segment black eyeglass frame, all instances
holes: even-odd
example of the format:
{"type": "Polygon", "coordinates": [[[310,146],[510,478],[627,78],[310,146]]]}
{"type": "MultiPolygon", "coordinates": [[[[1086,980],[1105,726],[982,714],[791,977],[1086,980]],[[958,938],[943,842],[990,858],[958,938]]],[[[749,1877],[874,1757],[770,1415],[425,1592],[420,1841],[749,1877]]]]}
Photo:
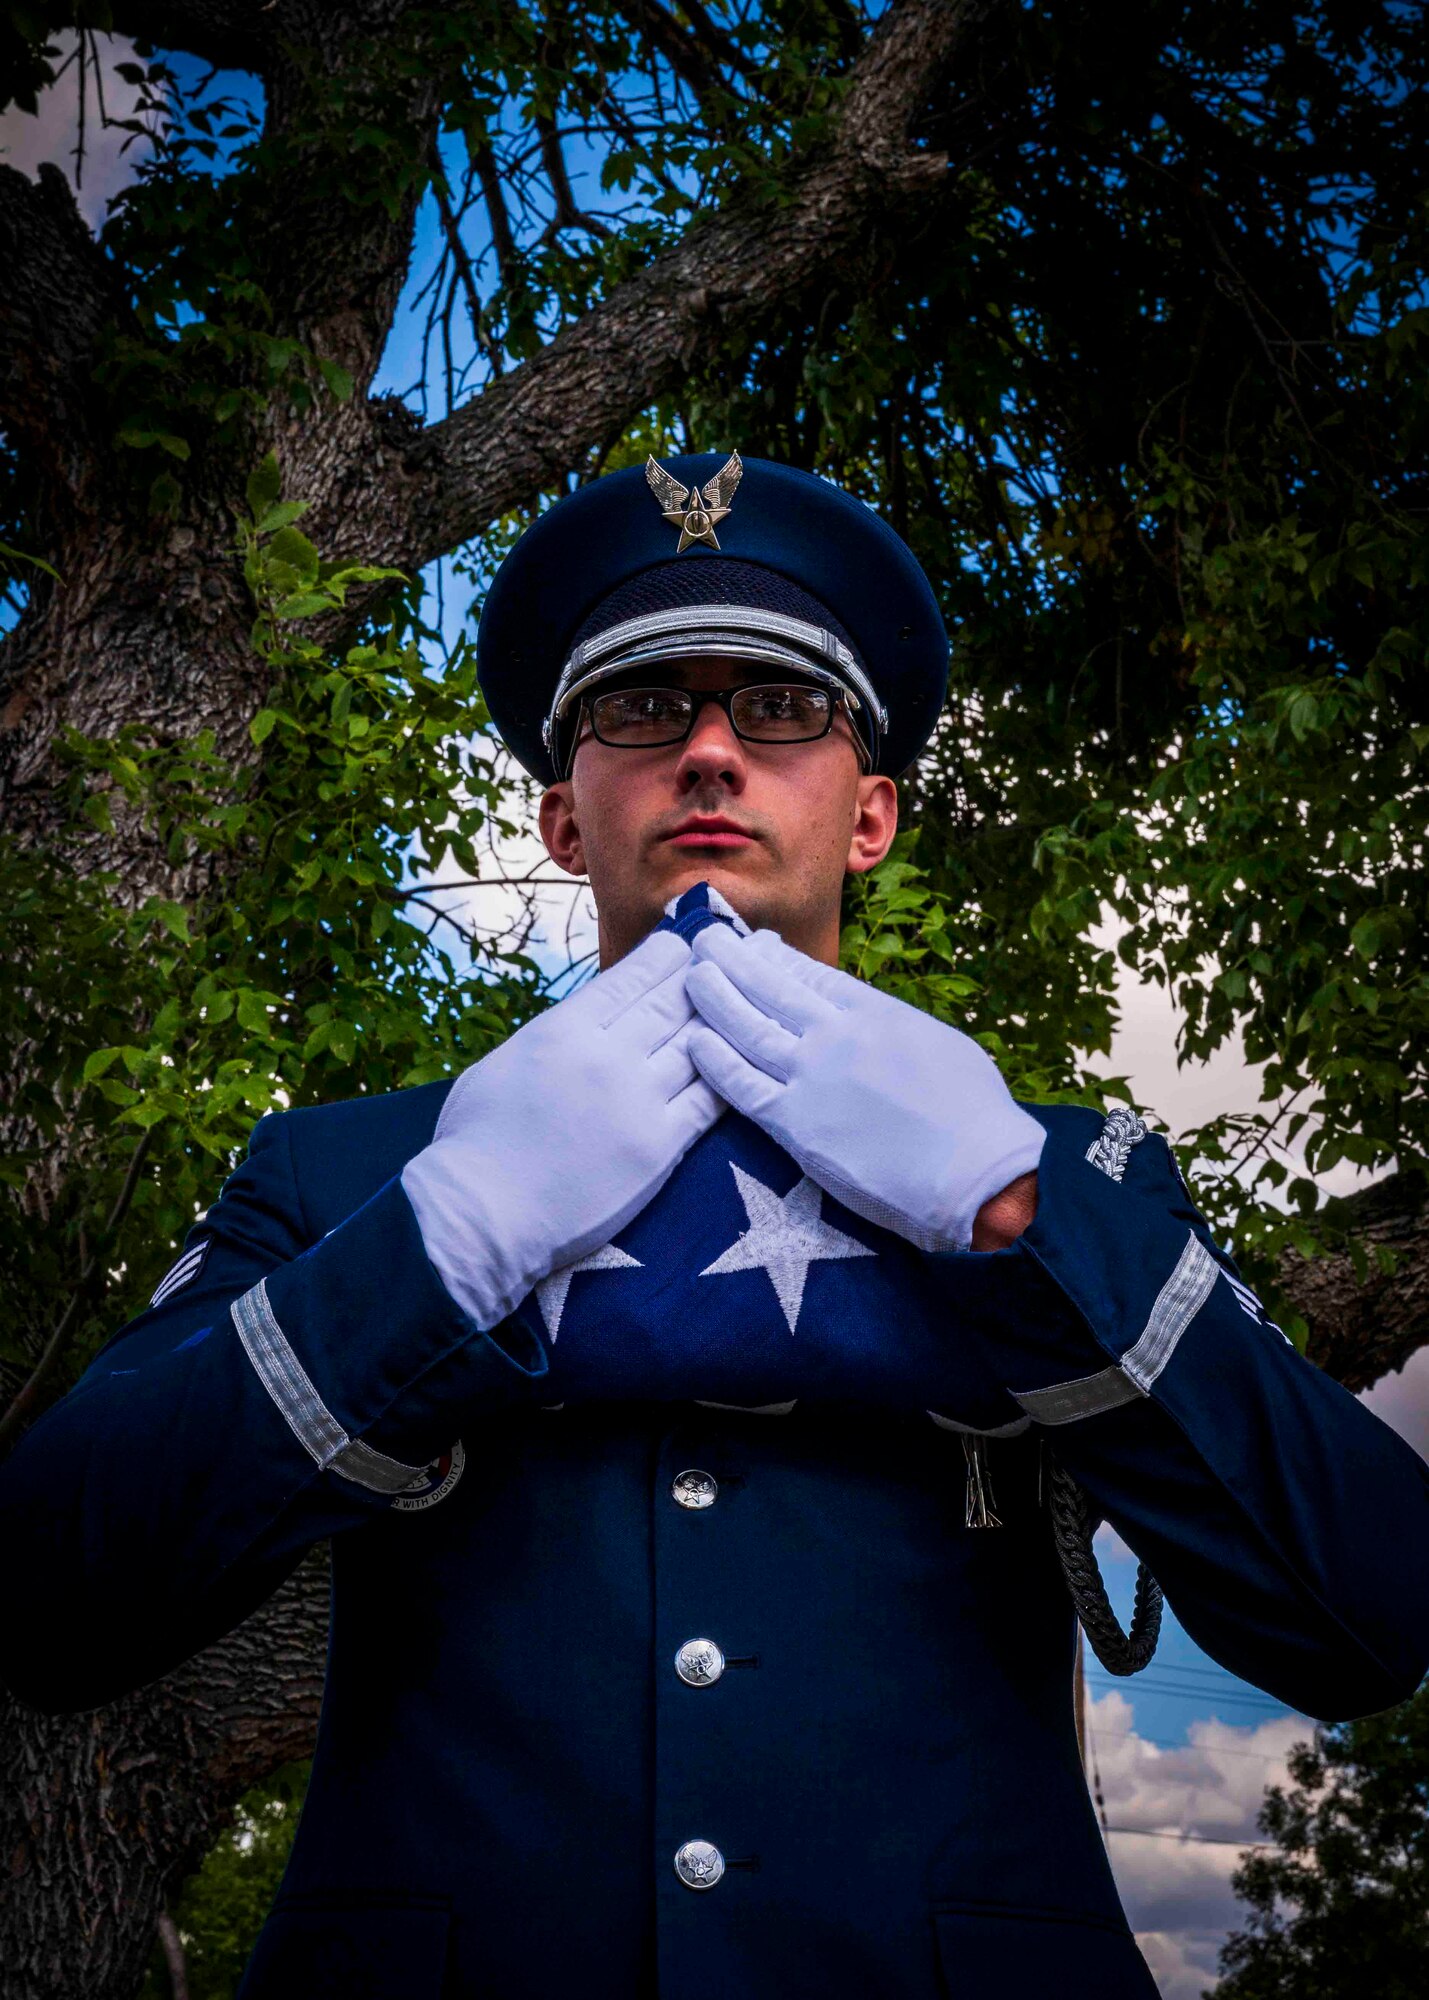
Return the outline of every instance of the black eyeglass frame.
{"type": "MultiPolygon", "coordinates": [[[[668,748],[689,739],[705,701],[713,701],[722,707],[732,730],[740,740],[765,745],[799,745],[821,739],[831,731],[836,714],[841,707],[848,715],[848,704],[842,690],[787,680],[744,684],[724,689],[693,689],[658,683],[604,689],[580,702],[580,717],[570,755],[572,759],[581,739],[580,720],[589,720],[594,738],[608,747],[635,749],[668,748]],[[594,714],[595,707],[609,696],[645,693],[669,694],[689,698],[693,704],[685,729],[678,735],[652,742],[631,743],[614,741],[601,735],[594,714]],[[829,705],[822,728],[806,736],[774,738],[752,735],[740,727],[732,711],[735,697],[781,688],[796,688],[803,692],[823,696],[829,705]]],[[[869,766],[869,753],[849,715],[850,733],[862,768],[869,766]]]]}

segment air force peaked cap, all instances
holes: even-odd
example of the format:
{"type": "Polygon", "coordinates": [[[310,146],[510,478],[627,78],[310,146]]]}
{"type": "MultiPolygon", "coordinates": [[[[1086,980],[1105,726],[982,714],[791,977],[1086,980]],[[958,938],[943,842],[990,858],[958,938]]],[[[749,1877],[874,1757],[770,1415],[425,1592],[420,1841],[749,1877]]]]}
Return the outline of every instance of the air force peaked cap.
{"type": "Polygon", "coordinates": [[[497,572],[485,602],[478,631],[479,680],[497,729],[527,772],[546,785],[565,772],[584,692],[609,675],[695,652],[725,654],[803,673],[841,688],[872,768],[896,775],[914,760],[931,735],[945,698],[950,648],[929,580],[902,539],[864,504],[822,478],[777,462],[715,453],[677,457],[608,474],[558,501],[524,532],[497,572]]]}

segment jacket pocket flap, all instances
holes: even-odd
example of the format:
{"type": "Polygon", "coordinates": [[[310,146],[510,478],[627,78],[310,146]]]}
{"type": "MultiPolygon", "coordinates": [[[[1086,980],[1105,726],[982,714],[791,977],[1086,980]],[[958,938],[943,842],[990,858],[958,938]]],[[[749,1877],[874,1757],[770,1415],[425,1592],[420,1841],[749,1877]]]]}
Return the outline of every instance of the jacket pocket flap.
{"type": "Polygon", "coordinates": [[[1007,2000],[1007,1995],[1035,1995],[1044,2000],[1157,2000],[1157,1987],[1129,1929],[1097,1918],[1031,1909],[949,1905],[934,1912],[941,1969],[949,2000],[1007,2000]]]}
{"type": "Polygon", "coordinates": [[[439,2000],[444,1985],[451,1917],[447,1902],[382,1895],[306,1893],[280,1895],[265,1923],[239,1989],[238,2000],[312,2000],[319,1995],[341,1995],[343,2000],[439,2000]]]}

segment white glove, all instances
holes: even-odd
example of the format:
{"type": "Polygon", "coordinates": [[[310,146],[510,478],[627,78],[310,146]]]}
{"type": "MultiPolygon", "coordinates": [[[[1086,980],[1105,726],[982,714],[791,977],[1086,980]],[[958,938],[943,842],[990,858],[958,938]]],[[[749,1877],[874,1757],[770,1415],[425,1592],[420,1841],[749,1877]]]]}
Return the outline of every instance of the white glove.
{"type": "Polygon", "coordinates": [[[454,1302],[484,1330],[496,1326],[550,1272],[604,1245],[651,1200],[689,1148],[723,1113],[725,1106],[698,1076],[687,1050],[693,1010],[683,988],[691,950],[684,939],[664,931],[653,933],[622,960],[522,1029],[459,1077],[443,1105],[432,1143],[405,1165],[400,1179],[417,1217],[428,1256],[454,1302]]]}
{"type": "Polygon", "coordinates": [[[706,928],[695,940],[686,989],[705,1024],[690,1034],[688,1048],[702,1075],[727,1102],[756,1122],[793,1156],[808,1176],[853,1212],[928,1251],[967,1250],[981,1205],[1038,1164],[1045,1135],[1042,1126],[1015,1103],[992,1059],[969,1036],[787,945],[770,929],[739,937],[723,925],[706,928]]]}

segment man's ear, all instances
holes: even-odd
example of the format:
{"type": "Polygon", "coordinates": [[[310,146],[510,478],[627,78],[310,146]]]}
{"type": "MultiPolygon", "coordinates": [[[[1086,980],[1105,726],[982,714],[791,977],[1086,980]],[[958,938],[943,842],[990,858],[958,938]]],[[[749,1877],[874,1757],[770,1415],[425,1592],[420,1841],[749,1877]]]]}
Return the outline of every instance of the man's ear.
{"type": "Polygon", "coordinates": [[[855,818],[846,865],[846,873],[868,872],[886,857],[896,835],[898,820],[898,793],[893,780],[885,775],[869,775],[859,777],[855,805],[855,818]]]}
{"type": "Polygon", "coordinates": [[[561,781],[549,788],[541,799],[538,817],[539,830],[549,855],[562,870],[573,875],[585,875],[587,871],[582,841],[575,815],[572,783],[561,781]]]}

